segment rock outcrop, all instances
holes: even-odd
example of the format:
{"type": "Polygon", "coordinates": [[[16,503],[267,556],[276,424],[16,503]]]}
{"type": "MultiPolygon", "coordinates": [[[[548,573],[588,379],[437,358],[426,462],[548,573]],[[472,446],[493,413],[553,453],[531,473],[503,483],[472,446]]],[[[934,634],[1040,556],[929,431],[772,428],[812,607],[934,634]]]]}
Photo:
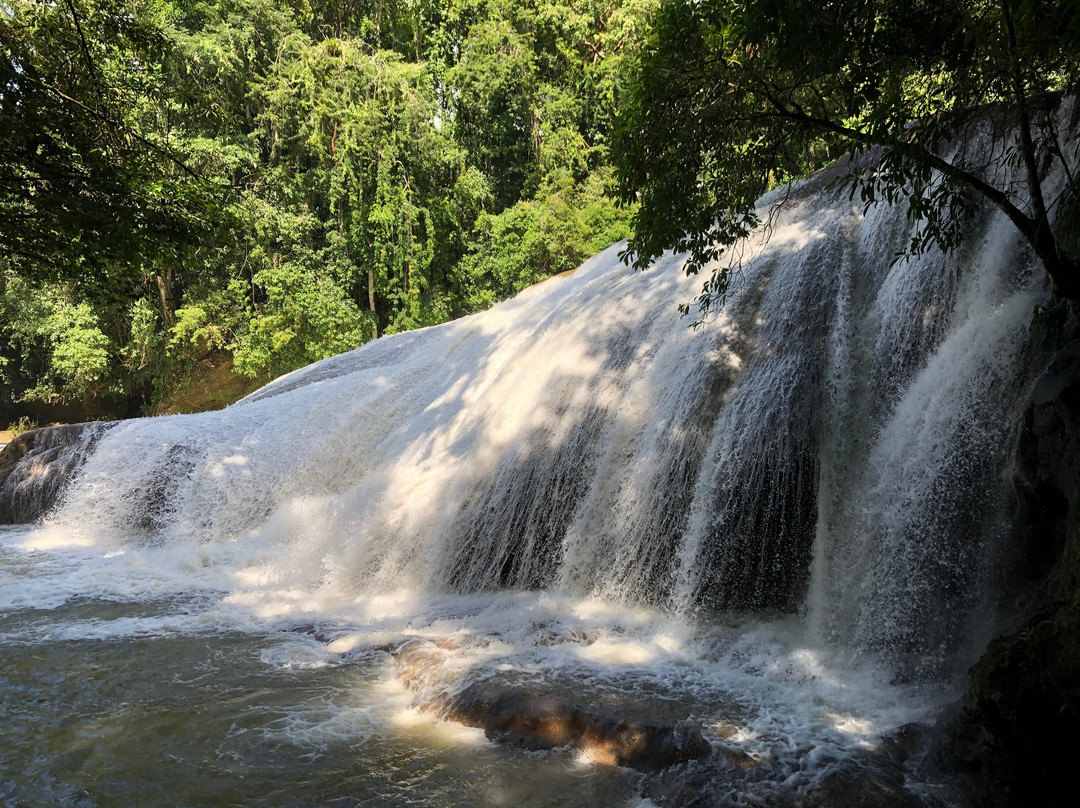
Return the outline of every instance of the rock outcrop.
{"type": "Polygon", "coordinates": [[[1080,757],[1080,564],[1080,339],[1063,348],[1035,386],[1021,436],[1016,474],[1017,511],[1013,520],[1012,596],[1016,607],[1010,628],[991,642],[970,672],[962,704],[941,719],[944,737],[929,757],[935,766],[969,779],[969,804],[983,806],[1074,805],[1074,768],[1080,757]]]}
{"type": "Polygon", "coordinates": [[[433,679],[454,647],[430,642],[414,641],[393,649],[397,662],[397,677],[412,690],[425,690],[426,700],[423,706],[446,719],[483,730],[490,740],[536,750],[570,747],[582,750],[595,762],[652,772],[709,755],[712,749],[697,728],[681,726],[659,726],[614,718],[587,710],[561,699],[527,692],[490,681],[476,681],[461,689],[432,687],[433,679]]]}
{"type": "Polygon", "coordinates": [[[93,445],[115,422],[88,422],[30,430],[15,437],[0,453],[0,524],[18,524],[38,521],[55,505],[65,486],[81,466],[93,445]]]}

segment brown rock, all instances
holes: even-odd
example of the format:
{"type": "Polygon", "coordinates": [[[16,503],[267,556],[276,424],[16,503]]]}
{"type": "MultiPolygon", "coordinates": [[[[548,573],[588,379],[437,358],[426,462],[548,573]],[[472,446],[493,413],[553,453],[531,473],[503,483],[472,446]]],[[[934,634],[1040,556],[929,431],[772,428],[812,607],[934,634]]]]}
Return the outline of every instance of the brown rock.
{"type": "Polygon", "coordinates": [[[29,430],[14,438],[0,453],[0,524],[30,523],[38,520],[55,505],[61,493],[74,474],[81,466],[93,445],[115,422],[89,422],[29,430]]]}
{"type": "Polygon", "coordinates": [[[622,720],[588,711],[564,700],[531,694],[489,682],[477,682],[456,693],[443,680],[439,668],[453,651],[453,643],[413,642],[397,648],[397,676],[411,689],[424,692],[428,697],[425,707],[442,715],[445,719],[482,729],[490,740],[538,750],[570,747],[584,750],[596,762],[648,771],[653,771],[708,755],[712,749],[696,728],[659,726],[622,720]]]}

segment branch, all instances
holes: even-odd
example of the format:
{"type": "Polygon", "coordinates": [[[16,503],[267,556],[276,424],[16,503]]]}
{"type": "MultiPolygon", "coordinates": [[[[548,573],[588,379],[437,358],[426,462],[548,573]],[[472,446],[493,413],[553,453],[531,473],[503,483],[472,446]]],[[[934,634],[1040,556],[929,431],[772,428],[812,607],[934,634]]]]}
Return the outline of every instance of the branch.
{"type": "MultiPolygon", "coordinates": [[[[36,83],[65,102],[72,104],[98,117],[103,121],[124,132],[141,143],[168,159],[193,178],[206,182],[211,182],[190,167],[178,157],[168,150],[132,130],[126,125],[109,117],[100,109],[95,109],[72,97],[55,87],[43,81],[27,76],[23,77],[36,83]]],[[[214,185],[218,183],[210,183],[214,185]]]]}
{"type": "Polygon", "coordinates": [[[602,48],[601,48],[587,40],[582,40],[581,44],[592,50],[593,54],[593,64],[602,59],[605,58],[605,54],[602,48]]]}
{"type": "Polygon", "coordinates": [[[999,0],[1008,35],[1008,53],[1012,76],[1013,88],[1019,108],[1021,149],[1026,172],[1035,220],[1040,224],[1047,222],[1047,214],[1037,167],[1031,135],[1031,125],[1024,85],[1016,52],[1017,46],[1017,39],[1010,6],[1007,0],[999,0]]]}
{"type": "Polygon", "coordinates": [[[91,81],[100,100],[102,95],[101,88],[97,79],[97,71],[90,53],[82,28],[79,16],[73,4],[72,0],[65,0],[65,3],[72,17],[89,73],[91,81]]]}
{"type": "Polygon", "coordinates": [[[1005,214],[1016,227],[1030,240],[1035,236],[1036,222],[1013,204],[1005,192],[989,184],[977,176],[951,163],[918,144],[914,140],[901,137],[882,138],[838,123],[826,118],[816,118],[798,109],[789,109],[766,89],[763,93],[777,111],[777,117],[839,135],[867,148],[879,146],[894,150],[917,161],[921,161],[955,181],[970,188],[983,196],[1005,214]]]}

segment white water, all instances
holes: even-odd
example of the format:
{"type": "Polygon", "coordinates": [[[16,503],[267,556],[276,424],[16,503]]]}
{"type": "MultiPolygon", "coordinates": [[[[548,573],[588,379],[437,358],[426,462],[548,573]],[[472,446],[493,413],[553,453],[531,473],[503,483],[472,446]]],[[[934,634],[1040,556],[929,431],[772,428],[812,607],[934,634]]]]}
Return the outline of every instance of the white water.
{"type": "MultiPolygon", "coordinates": [[[[181,605],[127,616],[33,624],[35,642],[239,631],[265,633],[309,623],[323,627],[320,640],[290,632],[266,645],[264,663],[284,667],[345,665],[355,654],[409,637],[453,639],[461,646],[431,686],[454,689],[471,678],[497,676],[541,683],[654,720],[698,722],[711,739],[796,768],[874,745],[882,732],[922,717],[954,693],[955,675],[977,653],[990,619],[1015,429],[1035,368],[1027,356],[1032,316],[1046,286],[1005,222],[989,215],[961,253],[890,263],[909,235],[900,211],[879,207],[864,216],[844,199],[826,193],[789,201],[769,241],[744,266],[738,288],[721,315],[695,331],[675,311],[697,291],[674,256],[639,274],[620,265],[615,246],[567,277],[550,280],[485,313],[434,328],[387,338],[289,375],[222,412],[124,422],[103,436],[59,507],[38,530],[0,534],[0,610],[51,609],[80,598],[181,605]]],[[[300,715],[277,728],[308,738],[394,726],[409,698],[381,695],[312,726],[300,715]]]]}

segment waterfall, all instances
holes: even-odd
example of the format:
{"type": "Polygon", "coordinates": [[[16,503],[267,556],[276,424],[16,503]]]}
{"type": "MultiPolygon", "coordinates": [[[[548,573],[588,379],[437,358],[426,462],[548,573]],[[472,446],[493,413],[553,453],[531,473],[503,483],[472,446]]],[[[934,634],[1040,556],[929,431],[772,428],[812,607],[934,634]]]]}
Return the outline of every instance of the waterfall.
{"type": "Polygon", "coordinates": [[[1033,313],[1047,292],[1043,274],[1002,216],[984,212],[961,250],[894,260],[911,236],[902,208],[879,205],[865,212],[846,197],[808,182],[786,199],[769,237],[751,243],[726,307],[697,329],[677,316],[677,305],[695,296],[697,281],[684,277],[679,256],[667,256],[645,273],[626,269],[613,246],[567,277],[553,278],[483,313],[420,331],[394,335],[287,375],[221,412],[125,421],[100,437],[46,528],[97,546],[170,548],[249,547],[231,581],[251,580],[314,598],[413,590],[432,593],[546,589],[693,616],[725,611],[806,611],[808,626],[826,641],[886,655],[906,675],[939,675],[971,651],[964,639],[989,602],[1009,495],[1008,471],[1020,415],[1038,361],[1030,345],[1033,313]]]}

